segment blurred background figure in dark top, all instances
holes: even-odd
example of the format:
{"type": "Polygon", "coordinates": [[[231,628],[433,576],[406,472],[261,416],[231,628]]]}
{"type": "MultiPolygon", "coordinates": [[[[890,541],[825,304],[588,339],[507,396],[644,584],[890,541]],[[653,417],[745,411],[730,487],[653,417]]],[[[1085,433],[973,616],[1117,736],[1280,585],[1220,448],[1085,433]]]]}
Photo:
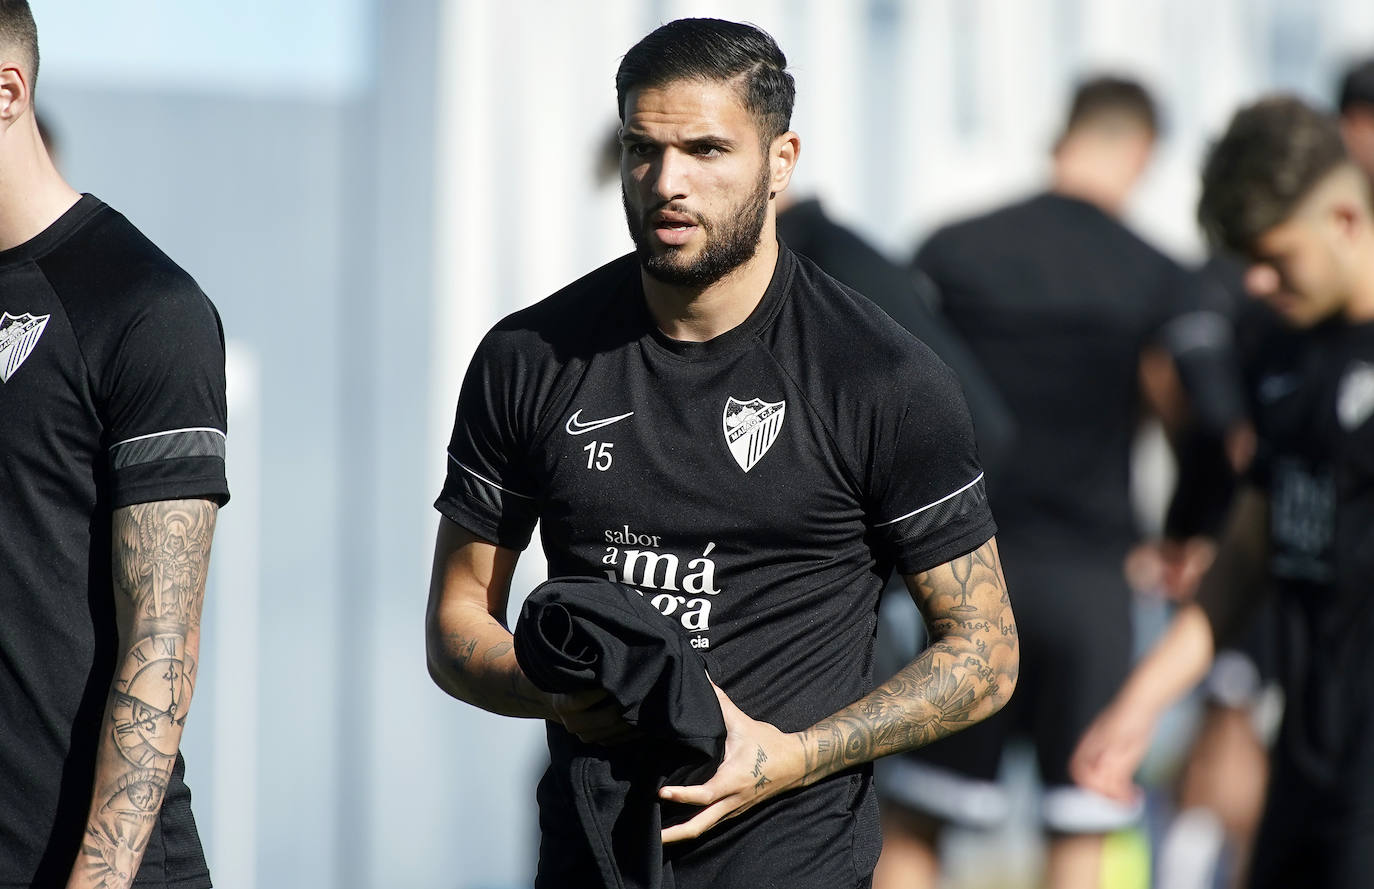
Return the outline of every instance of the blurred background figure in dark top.
{"type": "Polygon", "coordinates": [[[1351,67],[1342,79],[1338,94],[1338,103],[1342,136],[1352,160],[1370,175],[1374,177],[1374,56],[1351,67]]]}
{"type": "MultiPolygon", "coordinates": [[[[1202,719],[1178,780],[1178,815],[1163,840],[1159,868],[1162,885],[1181,887],[1245,884],[1254,833],[1258,827],[1268,772],[1267,754],[1282,708],[1281,695],[1274,695],[1277,674],[1275,609],[1272,601],[1260,609],[1233,647],[1220,651],[1203,687],[1204,707],[1202,719]]],[[[1228,438],[1205,418],[1191,416],[1175,440],[1179,477],[1167,517],[1163,549],[1167,592],[1177,601],[1191,600],[1201,575],[1210,566],[1225,517],[1255,448],[1250,418],[1255,404],[1273,396],[1261,386],[1259,368],[1278,354],[1293,354],[1300,335],[1288,330],[1269,306],[1246,295],[1243,280],[1245,265],[1236,258],[1214,254],[1197,273],[1199,303],[1228,321],[1232,367],[1217,367],[1188,384],[1236,389],[1218,400],[1241,405],[1244,412],[1244,429],[1228,438]]],[[[1374,57],[1349,66],[1338,84],[1336,97],[1342,138],[1352,160],[1374,178],[1374,57]]]]}
{"type": "Polygon", "coordinates": [[[1044,790],[1041,818],[1049,837],[1046,884],[1057,889],[1096,888],[1100,877],[1102,837],[1137,821],[1139,809],[1075,787],[1066,769],[1076,738],[1125,677],[1131,658],[1131,594],[1122,572],[1124,559],[1139,537],[1130,500],[1130,449],[1146,399],[1163,417],[1180,415],[1179,373],[1165,347],[1165,323],[1183,312],[1187,276],[1180,266],[1130,231],[1118,218],[1151,159],[1158,127],[1154,102],[1141,85],[1124,79],[1098,78],[1080,85],[1054,153],[1050,191],[935,233],[917,253],[914,266],[934,280],[944,312],[1008,402],[1018,432],[1016,458],[988,481],[1010,588],[1014,592],[1023,642],[1023,673],[1016,696],[995,719],[908,755],[890,758],[880,787],[887,795],[884,856],[874,885],[879,889],[934,886],[938,878],[938,839],[943,826],[992,827],[1007,815],[1008,801],[996,778],[1004,742],[1014,732],[1032,735],[1044,790]]]}
{"type": "Polygon", "coordinates": [[[913,273],[895,264],[851,230],[828,217],[818,199],[786,200],[781,194],[777,228],[780,239],[792,249],[814,261],[823,271],[870,299],[907,330],[927,344],[959,377],[972,415],[982,467],[989,476],[995,476],[1011,454],[1016,431],[1006,402],[967,346],[946,320],[933,310],[939,299],[932,282],[922,272],[913,273]]]}
{"type": "MultiPolygon", "coordinates": [[[[1244,293],[1244,265],[1232,256],[1214,254],[1193,274],[1192,312],[1171,322],[1172,338],[1179,349],[1207,338],[1209,360],[1179,363],[1188,390],[1208,390],[1208,402],[1224,408],[1211,416],[1191,409],[1170,430],[1178,471],[1174,495],[1168,509],[1161,545],[1162,592],[1176,603],[1191,601],[1201,576],[1209,568],[1234,497],[1255,453],[1255,435],[1252,420],[1257,375],[1263,358],[1293,346],[1293,335],[1270,308],[1244,293]]],[[[1182,889],[1205,889],[1244,885],[1254,833],[1258,830],[1268,772],[1267,746],[1277,726],[1282,700],[1276,689],[1275,614],[1271,607],[1257,613],[1247,631],[1219,655],[1202,689],[1199,724],[1177,776],[1173,816],[1160,841],[1157,884],[1182,889]]]]}

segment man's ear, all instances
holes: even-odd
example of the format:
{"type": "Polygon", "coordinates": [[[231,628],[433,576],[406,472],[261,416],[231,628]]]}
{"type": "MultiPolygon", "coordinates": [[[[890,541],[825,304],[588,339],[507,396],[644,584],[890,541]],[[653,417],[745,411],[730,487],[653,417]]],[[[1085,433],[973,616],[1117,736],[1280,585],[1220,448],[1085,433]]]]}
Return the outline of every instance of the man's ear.
{"type": "Polygon", "coordinates": [[[30,107],[30,94],[25,75],[17,63],[6,61],[0,61],[0,128],[7,128],[30,107]]]}
{"type": "Polygon", "coordinates": [[[786,189],[799,158],[801,147],[799,135],[791,130],[773,139],[769,147],[770,187],[771,196],[786,189]]]}
{"type": "Polygon", "coordinates": [[[1352,199],[1342,199],[1335,201],[1328,209],[1328,218],[1341,240],[1347,243],[1353,241],[1359,236],[1361,228],[1370,225],[1369,214],[1352,199]]]}

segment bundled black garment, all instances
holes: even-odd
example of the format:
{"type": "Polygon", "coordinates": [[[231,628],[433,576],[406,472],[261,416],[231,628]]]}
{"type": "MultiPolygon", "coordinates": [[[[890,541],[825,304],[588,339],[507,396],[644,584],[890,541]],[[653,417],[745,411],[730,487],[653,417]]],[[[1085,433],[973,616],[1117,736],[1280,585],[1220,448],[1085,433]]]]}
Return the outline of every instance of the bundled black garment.
{"type": "Polygon", "coordinates": [[[537,587],[526,600],[514,631],[515,654],[521,667],[535,685],[550,693],[605,689],[629,723],[644,733],[644,739],[616,746],[586,744],[551,722],[548,728],[551,766],[540,786],[541,845],[538,886],[673,889],[672,865],[665,863],[659,834],[663,825],[686,819],[680,807],[666,813],[656,793],[666,784],[697,784],[712,777],[724,753],[725,725],[707,674],[705,659],[690,647],[687,639],[635,589],[607,580],[585,577],[551,580],[537,587]],[[569,808],[575,809],[576,830],[570,830],[569,808]]]}

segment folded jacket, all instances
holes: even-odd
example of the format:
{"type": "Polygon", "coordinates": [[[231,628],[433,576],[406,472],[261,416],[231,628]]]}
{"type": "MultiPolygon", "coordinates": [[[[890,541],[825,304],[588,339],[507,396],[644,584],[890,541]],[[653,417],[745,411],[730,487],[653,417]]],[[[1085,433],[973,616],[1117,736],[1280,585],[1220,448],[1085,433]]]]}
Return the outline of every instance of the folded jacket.
{"type": "Polygon", "coordinates": [[[550,693],[605,689],[628,723],[638,728],[644,738],[616,746],[586,744],[553,723],[548,730],[553,791],[540,787],[541,824],[558,823],[558,815],[541,809],[565,805],[569,795],[583,842],[574,842],[567,832],[543,831],[538,884],[580,889],[584,884],[629,889],[673,889],[672,865],[665,863],[659,835],[665,816],[656,792],[666,784],[696,784],[711,778],[724,753],[725,729],[719,705],[707,675],[707,663],[675,626],[634,589],[605,579],[574,577],[551,580],[537,587],[526,600],[514,630],[515,655],[522,669],[536,686],[550,693]],[[595,861],[595,877],[585,860],[588,855],[595,861]]]}

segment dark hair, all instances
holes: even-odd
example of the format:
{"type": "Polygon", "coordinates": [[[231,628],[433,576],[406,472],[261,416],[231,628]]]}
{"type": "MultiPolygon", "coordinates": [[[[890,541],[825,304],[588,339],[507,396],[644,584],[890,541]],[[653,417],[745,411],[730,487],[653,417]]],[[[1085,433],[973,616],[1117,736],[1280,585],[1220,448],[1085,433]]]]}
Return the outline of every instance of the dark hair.
{"type": "Polygon", "coordinates": [[[1288,219],[1313,186],[1348,159],[1339,128],[1332,116],[1317,110],[1294,96],[1280,95],[1265,98],[1236,112],[1223,136],[1210,149],[1203,170],[1198,219],[1212,246],[1244,253],[1252,249],[1256,240],[1266,231],[1288,219]]]}
{"type": "Polygon", "coordinates": [[[23,60],[28,63],[29,89],[32,91],[36,83],[39,64],[39,56],[36,26],[27,0],[0,0],[0,49],[17,49],[28,57],[23,60]]]}
{"type": "Polygon", "coordinates": [[[771,36],[753,25],[706,18],[678,19],[660,27],[635,44],[624,56],[615,77],[620,120],[624,122],[626,97],[634,89],[660,86],[682,79],[721,82],[736,81],[744,104],[759,122],[761,134],[769,142],[789,129],[795,94],[794,78],[786,71],[786,58],[771,36]]]}
{"type": "Polygon", "coordinates": [[[1374,111],[1374,57],[1352,66],[1346,73],[1341,81],[1338,98],[1338,108],[1343,115],[1356,106],[1367,106],[1374,111]]]}
{"type": "Polygon", "coordinates": [[[1114,76],[1098,76],[1080,83],[1074,94],[1064,132],[1068,133],[1083,126],[1111,120],[1122,120],[1142,127],[1152,133],[1158,133],[1159,121],[1155,104],[1149,92],[1138,81],[1114,76]]]}

